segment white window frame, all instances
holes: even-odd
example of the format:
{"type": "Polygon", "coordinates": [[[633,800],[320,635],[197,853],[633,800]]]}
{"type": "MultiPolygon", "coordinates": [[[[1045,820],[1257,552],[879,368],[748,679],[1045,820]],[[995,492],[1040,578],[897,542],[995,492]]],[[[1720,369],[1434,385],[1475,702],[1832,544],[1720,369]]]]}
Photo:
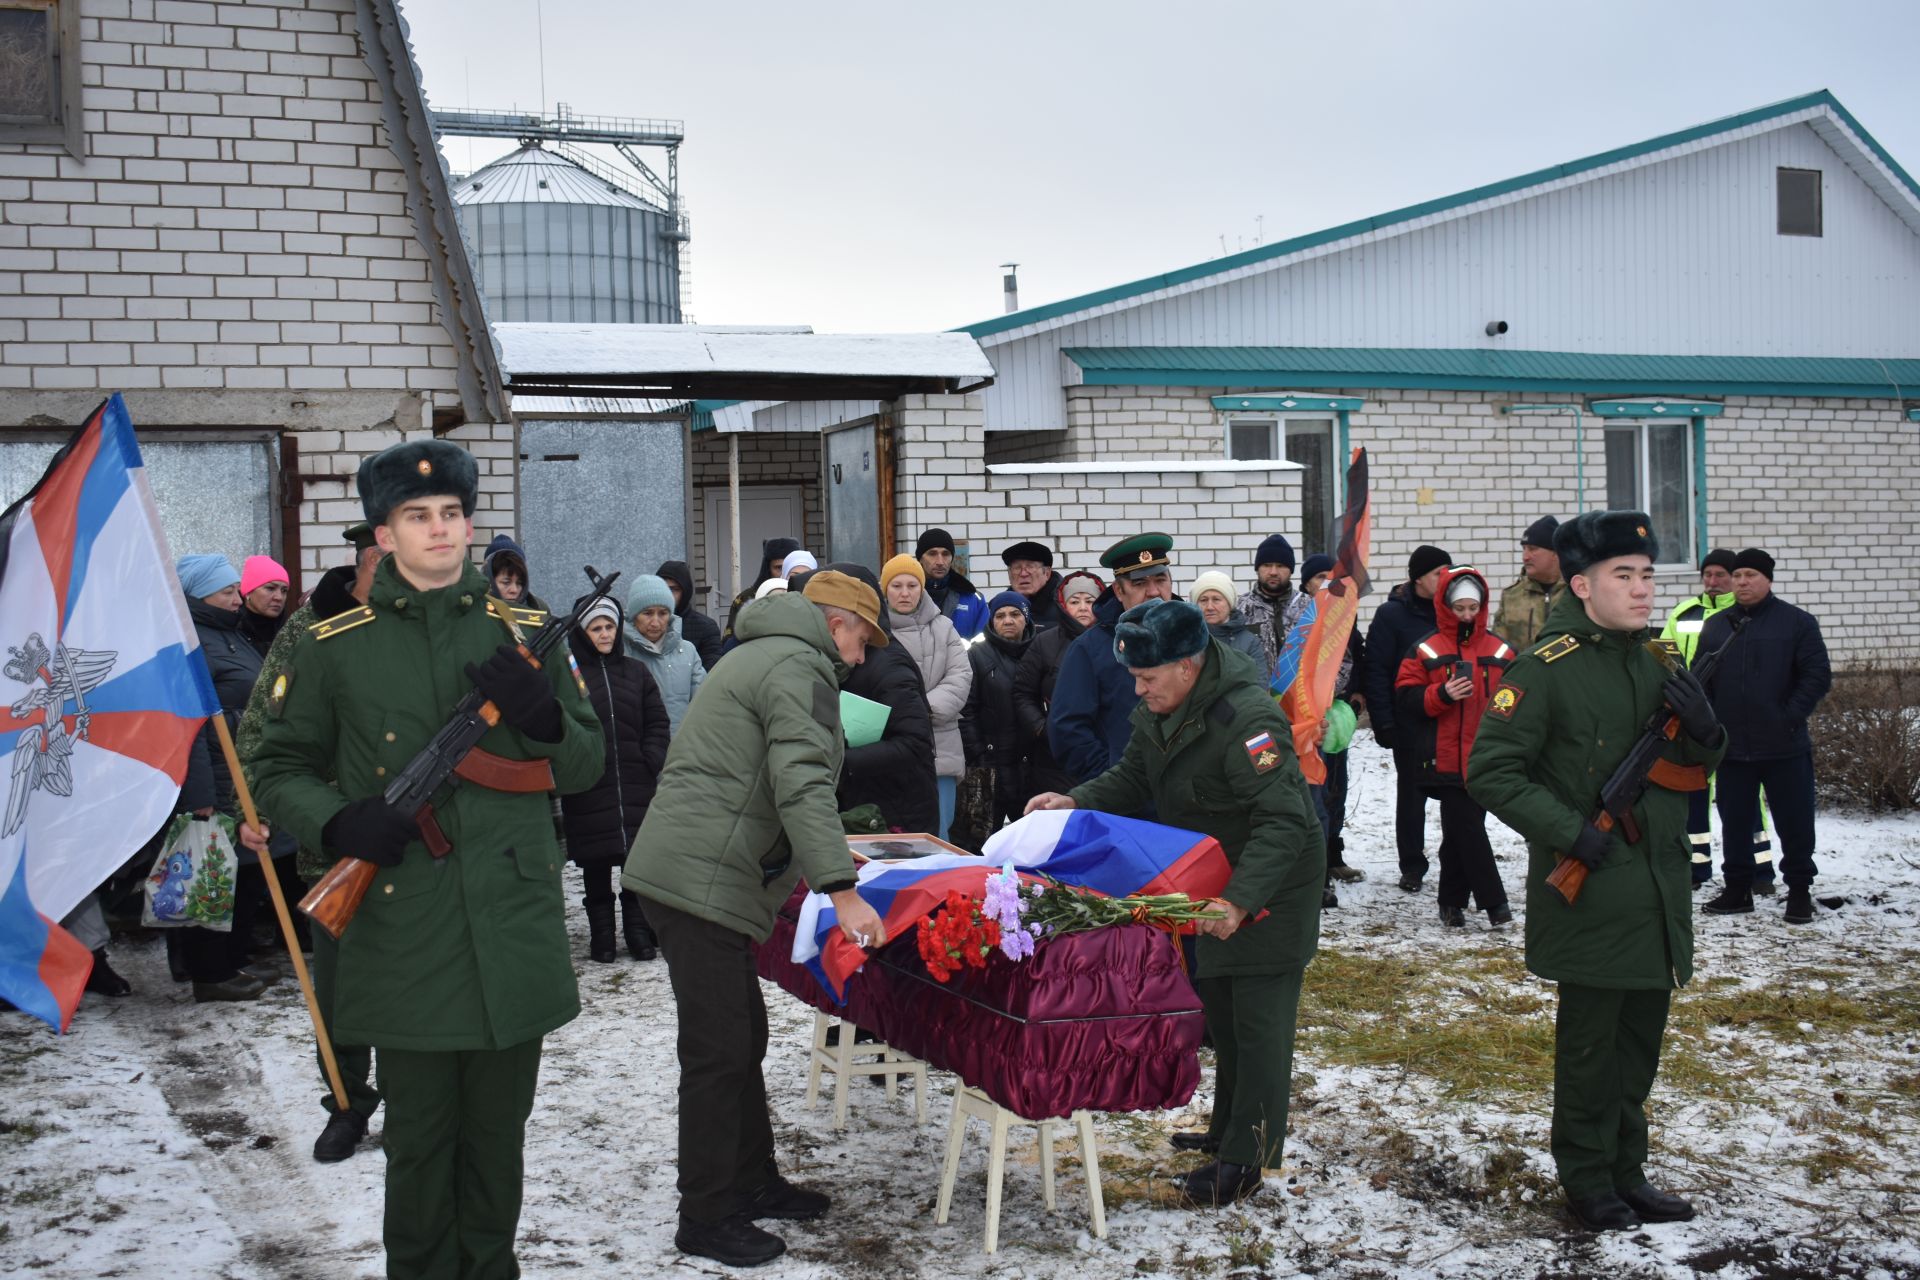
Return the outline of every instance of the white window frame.
{"type": "Polygon", "coordinates": [[[0,144],[49,144],[62,146],[76,159],[86,158],[86,137],[83,126],[82,101],[82,67],[80,29],[80,0],[37,0],[31,3],[0,3],[0,8],[45,10],[50,14],[59,85],[53,118],[42,120],[0,119],[0,144]]]}
{"type": "MultiPolygon", "coordinates": [[[[1698,496],[1695,492],[1695,433],[1688,418],[1658,419],[1610,419],[1603,424],[1603,466],[1607,455],[1606,434],[1632,431],[1635,437],[1636,481],[1633,509],[1651,513],[1651,459],[1649,427],[1680,428],[1685,451],[1682,464],[1683,486],[1686,502],[1681,523],[1685,533],[1681,556],[1675,558],[1672,547],[1662,545],[1662,558],[1655,567],[1662,570],[1679,569],[1694,571],[1696,550],[1694,546],[1698,496]]],[[[1611,502],[1612,477],[1610,470],[1604,481],[1611,502]]]]}
{"type": "MultiPolygon", "coordinates": [[[[1270,460],[1282,462],[1287,460],[1285,444],[1289,426],[1295,423],[1309,423],[1324,427],[1327,433],[1328,455],[1332,481],[1328,515],[1331,529],[1336,531],[1345,505],[1346,462],[1341,456],[1341,419],[1339,411],[1329,409],[1295,412],[1248,410],[1223,413],[1222,456],[1232,461],[1232,436],[1235,425],[1262,424],[1270,428],[1270,460]]],[[[1330,534],[1303,528],[1299,533],[1311,547],[1330,534]]],[[[1306,516],[1303,490],[1302,515],[1303,526],[1306,516]]],[[[1332,547],[1318,549],[1331,553],[1332,547]]]]}

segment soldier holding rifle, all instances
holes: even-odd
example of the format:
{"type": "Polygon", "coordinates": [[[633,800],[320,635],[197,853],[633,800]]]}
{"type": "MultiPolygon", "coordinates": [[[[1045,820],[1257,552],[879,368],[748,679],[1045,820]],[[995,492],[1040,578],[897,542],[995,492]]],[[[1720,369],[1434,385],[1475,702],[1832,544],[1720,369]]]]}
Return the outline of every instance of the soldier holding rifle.
{"type": "Polygon", "coordinates": [[[1644,512],[1589,512],[1558,528],[1554,543],[1570,592],[1554,601],[1537,644],[1511,665],[1480,726],[1466,778],[1471,795],[1529,842],[1525,954],[1530,971],[1559,985],[1551,1148],[1574,1217],[1591,1230],[1635,1229],[1644,1223],[1690,1220],[1694,1207],[1647,1181],[1648,1127],[1644,1106],[1656,1074],[1672,990],[1691,976],[1693,950],[1686,790],[1700,785],[1725,751],[1725,734],[1693,673],[1648,644],[1658,544],[1644,512]],[[1622,820],[1598,813],[1602,789],[1664,706],[1673,739],[1648,771],[1652,782],[1622,820]],[[1578,861],[1586,879],[1570,901],[1547,882],[1564,855],[1578,861]]]}
{"type": "Polygon", "coordinates": [[[383,1138],[388,1161],[384,1233],[389,1277],[511,1277],[519,1274],[513,1250],[522,1191],[522,1151],[544,1037],[580,1010],[566,934],[560,868],[547,792],[590,787],[605,767],[600,727],[564,660],[536,668],[517,648],[522,628],[541,615],[489,599],[486,580],[469,558],[478,469],[467,452],[441,440],[406,442],[365,460],[357,481],[366,516],[383,551],[366,603],[314,625],[280,675],[252,768],[262,809],[309,847],[378,864],[364,904],[340,937],[333,1015],[341,1039],[377,1048],[377,1086],[388,1111],[383,1138]],[[486,771],[436,797],[430,824],[386,805],[382,792],[476,686],[499,713],[474,754],[486,771]]]}

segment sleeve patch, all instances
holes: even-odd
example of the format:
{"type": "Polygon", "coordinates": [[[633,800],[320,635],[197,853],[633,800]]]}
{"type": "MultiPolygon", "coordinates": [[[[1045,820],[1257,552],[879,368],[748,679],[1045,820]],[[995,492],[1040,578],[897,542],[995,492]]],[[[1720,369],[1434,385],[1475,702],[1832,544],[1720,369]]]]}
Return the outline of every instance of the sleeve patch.
{"type": "Polygon", "coordinates": [[[1263,774],[1277,767],[1281,759],[1278,746],[1270,733],[1263,731],[1243,744],[1256,773],[1263,774]]]}
{"type": "Polygon", "coordinates": [[[1487,713],[1503,720],[1510,720],[1527,691],[1523,688],[1502,682],[1494,691],[1487,713]]]}
{"type": "Polygon", "coordinates": [[[270,689],[267,711],[270,716],[277,720],[283,716],[287,697],[293,678],[293,671],[288,667],[277,675],[270,689]]]}

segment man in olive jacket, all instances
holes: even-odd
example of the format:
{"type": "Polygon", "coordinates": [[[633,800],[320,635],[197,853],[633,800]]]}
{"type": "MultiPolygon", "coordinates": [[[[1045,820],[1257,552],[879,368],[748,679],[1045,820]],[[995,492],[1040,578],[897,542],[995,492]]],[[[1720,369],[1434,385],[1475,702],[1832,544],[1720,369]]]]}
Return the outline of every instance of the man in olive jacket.
{"type": "Polygon", "coordinates": [[[1672,989],[1691,977],[1693,955],[1687,791],[1703,786],[1727,739],[1698,680],[1674,657],[1671,669],[1648,643],[1657,543],[1644,512],[1589,512],[1560,527],[1554,540],[1571,592],[1554,602],[1539,642],[1510,666],[1478,729],[1467,778],[1469,794],[1527,840],[1526,957],[1530,971],[1559,985],[1551,1149],[1571,1210],[1590,1230],[1636,1229],[1643,1223],[1686,1220],[1695,1212],[1688,1202],[1656,1189],[1647,1181],[1648,1127],[1644,1107],[1656,1073],[1672,989]],[[1591,823],[1602,787],[1664,703],[1681,723],[1630,823],[1605,834],[1591,823]],[[1545,881],[1563,853],[1589,868],[1583,890],[1571,906],[1545,881]]]}
{"type": "Polygon", "coordinates": [[[1207,1135],[1181,1135],[1175,1146],[1214,1151],[1218,1159],[1181,1179],[1181,1189],[1192,1206],[1227,1204],[1257,1192],[1263,1168],[1279,1165],[1286,1131],[1295,1025],[1304,969],[1317,950],[1325,856],[1322,832],[1292,749],[1290,729],[1274,704],[1258,662],[1213,640],[1200,610],[1185,601],[1149,601],[1125,612],[1114,627],[1114,653],[1133,673],[1141,700],[1132,712],[1132,734],[1120,762],[1066,795],[1047,793],[1032,800],[1027,810],[1081,808],[1126,815],[1155,808],[1158,822],[1211,835],[1220,842],[1234,871],[1220,898],[1226,919],[1201,923],[1195,982],[1216,1050],[1215,1103],[1207,1135]]]}
{"type": "Polygon", "coordinates": [[[655,797],[627,860],[621,884],[639,895],[666,959],[678,1014],[680,1223],[674,1241],[680,1251],[742,1267],[771,1261],[785,1250],[782,1239],[753,1225],[757,1219],[818,1219],[830,1205],[825,1194],[788,1183],[777,1171],[761,1061],[767,1044],[767,1016],[750,943],[765,941],[799,877],[833,899],[841,929],[856,944],[878,946],[885,926],[854,890],[855,870],[839,816],[836,791],[844,747],[839,711],[840,680],[865,658],[867,644],[885,647],[877,593],[851,576],[823,569],[810,575],[803,592],[780,593],[742,606],[732,631],[738,644],[703,683],[674,736],[655,797]]]}
{"type": "Polygon", "coordinates": [[[365,859],[380,867],[363,904],[339,940],[332,1017],[344,1042],[375,1047],[387,1162],[384,1238],[388,1277],[517,1277],[513,1246],[521,1202],[523,1146],[544,1036],[579,1013],[548,792],[588,788],[605,768],[599,721],[563,661],[537,669],[513,648],[514,630],[544,616],[489,600],[487,580],[468,558],[478,471],[471,456],[447,442],[430,440],[399,444],[362,462],[357,483],[368,520],[387,555],[376,568],[367,603],[314,624],[276,679],[252,767],[261,811],[311,849],[365,859]],[[452,851],[432,857],[414,817],[387,806],[381,792],[476,686],[495,704],[501,719],[478,743],[492,757],[489,782],[454,787],[436,801],[434,816],[452,851]]]}

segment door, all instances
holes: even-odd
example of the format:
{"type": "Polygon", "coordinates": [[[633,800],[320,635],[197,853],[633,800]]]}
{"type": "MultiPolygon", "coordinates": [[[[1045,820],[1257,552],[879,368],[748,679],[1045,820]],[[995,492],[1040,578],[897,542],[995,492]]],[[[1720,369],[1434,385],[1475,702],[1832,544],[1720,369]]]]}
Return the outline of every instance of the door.
{"type": "MultiPolygon", "coordinates": [[[[760,566],[755,561],[765,540],[781,537],[804,538],[804,507],[800,486],[741,486],[741,490],[741,537],[745,551],[740,567],[747,583],[757,578],[760,566]]],[[[725,484],[707,487],[704,506],[707,555],[704,580],[712,584],[708,612],[717,619],[723,619],[733,598],[743,584],[734,583],[729,493],[725,484]]]]}
{"type": "Polygon", "coordinates": [[[555,611],[566,612],[588,586],[583,567],[590,564],[601,573],[622,572],[618,596],[637,573],[652,573],[664,559],[685,559],[687,534],[685,433],[681,421],[566,421],[527,419],[521,422],[521,509],[519,526],[528,560],[531,590],[555,611]]]}
{"type": "Polygon", "coordinates": [[[880,470],[876,448],[876,425],[871,423],[830,433],[825,438],[828,560],[880,565],[880,470]]]}

